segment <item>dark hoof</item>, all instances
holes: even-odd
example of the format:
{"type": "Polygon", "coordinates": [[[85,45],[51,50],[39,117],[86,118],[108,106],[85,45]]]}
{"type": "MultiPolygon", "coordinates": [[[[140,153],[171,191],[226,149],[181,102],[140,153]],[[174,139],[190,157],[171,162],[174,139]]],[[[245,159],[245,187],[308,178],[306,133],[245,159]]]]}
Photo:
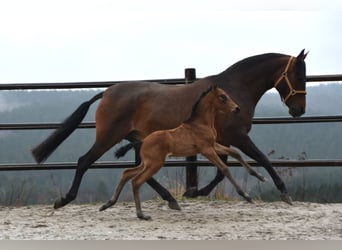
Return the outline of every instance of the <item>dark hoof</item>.
{"type": "Polygon", "coordinates": [[[181,209],[177,201],[170,201],[168,204],[169,208],[175,210],[181,210],[181,209]]]}
{"type": "Polygon", "coordinates": [[[110,207],[114,205],[116,202],[114,202],[110,200],[108,202],[100,207],[99,211],[101,211],[105,210],[110,207]]]}
{"type": "Polygon", "coordinates": [[[57,209],[62,207],[66,205],[68,203],[66,203],[64,198],[60,198],[56,200],[54,204],[54,209],[57,209]]]}
{"type": "Polygon", "coordinates": [[[139,219],[146,220],[152,220],[151,216],[149,216],[142,214],[137,214],[137,216],[139,219]]]}
{"type": "Polygon", "coordinates": [[[195,187],[188,189],[183,195],[184,197],[191,198],[196,198],[198,195],[198,191],[196,187],[195,187]]]}
{"type": "Polygon", "coordinates": [[[244,197],[246,200],[247,201],[250,203],[254,204],[254,203],[251,197],[250,197],[247,193],[245,197],[244,197]]]}
{"type": "Polygon", "coordinates": [[[280,196],[281,200],[289,204],[289,205],[293,205],[292,199],[290,195],[289,197],[289,194],[285,193],[287,194],[281,194],[280,196]]]}
{"type": "Polygon", "coordinates": [[[103,211],[107,209],[109,207],[105,205],[102,205],[99,209],[99,211],[103,211]]]}

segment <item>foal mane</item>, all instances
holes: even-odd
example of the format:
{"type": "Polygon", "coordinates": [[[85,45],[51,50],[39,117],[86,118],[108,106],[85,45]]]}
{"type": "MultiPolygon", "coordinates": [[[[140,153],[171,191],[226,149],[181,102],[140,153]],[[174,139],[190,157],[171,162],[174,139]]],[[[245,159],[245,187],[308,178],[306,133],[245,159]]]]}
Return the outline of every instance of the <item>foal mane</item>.
{"type": "Polygon", "coordinates": [[[189,118],[184,121],[184,123],[188,123],[192,121],[197,114],[198,108],[199,105],[202,99],[210,92],[215,88],[218,86],[216,86],[210,85],[207,90],[206,90],[202,93],[194,104],[192,108],[191,114],[190,114],[189,118]]]}

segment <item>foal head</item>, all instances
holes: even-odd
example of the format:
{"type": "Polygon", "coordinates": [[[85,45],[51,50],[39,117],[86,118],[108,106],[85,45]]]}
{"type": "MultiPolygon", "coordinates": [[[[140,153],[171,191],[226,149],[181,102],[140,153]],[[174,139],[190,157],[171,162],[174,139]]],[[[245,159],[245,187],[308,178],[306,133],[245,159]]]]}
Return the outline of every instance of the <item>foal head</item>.
{"type": "Polygon", "coordinates": [[[213,105],[212,106],[216,112],[217,111],[224,113],[238,113],[240,110],[239,106],[237,105],[223,89],[217,87],[217,85],[212,85],[205,91],[204,91],[193,106],[192,111],[190,117],[184,122],[189,122],[193,120],[201,111],[198,110],[206,110],[205,106],[213,105]]]}
{"type": "Polygon", "coordinates": [[[240,110],[239,106],[235,103],[227,93],[222,89],[217,87],[217,85],[212,85],[204,92],[203,92],[198,101],[193,108],[193,112],[197,107],[195,106],[198,106],[200,102],[202,106],[203,105],[212,105],[212,106],[216,112],[217,111],[224,113],[238,113],[240,110]]]}
{"type": "Polygon", "coordinates": [[[210,92],[208,93],[208,97],[212,98],[211,102],[214,107],[214,109],[220,112],[225,113],[238,113],[240,110],[239,106],[234,102],[231,98],[223,89],[219,88],[215,85],[214,85],[210,87],[210,92]]]}

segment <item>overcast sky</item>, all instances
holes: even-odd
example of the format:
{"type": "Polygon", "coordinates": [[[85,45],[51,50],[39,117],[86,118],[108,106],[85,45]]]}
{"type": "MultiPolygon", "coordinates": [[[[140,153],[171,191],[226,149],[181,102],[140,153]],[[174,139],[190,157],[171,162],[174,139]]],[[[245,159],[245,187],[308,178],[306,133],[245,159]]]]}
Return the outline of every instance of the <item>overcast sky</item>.
{"type": "Polygon", "coordinates": [[[341,1],[317,0],[300,1],[296,0],[278,1],[239,1],[217,0],[204,1],[196,0],[187,1],[137,0],[117,0],[113,1],[103,0],[0,0],[0,83],[42,82],[95,81],[128,80],[167,78],[181,78],[185,67],[196,67],[198,78],[219,73],[237,61],[246,57],[267,52],[277,52],[296,56],[304,48],[310,51],[306,61],[308,75],[323,74],[342,74],[342,6],[341,1]]]}

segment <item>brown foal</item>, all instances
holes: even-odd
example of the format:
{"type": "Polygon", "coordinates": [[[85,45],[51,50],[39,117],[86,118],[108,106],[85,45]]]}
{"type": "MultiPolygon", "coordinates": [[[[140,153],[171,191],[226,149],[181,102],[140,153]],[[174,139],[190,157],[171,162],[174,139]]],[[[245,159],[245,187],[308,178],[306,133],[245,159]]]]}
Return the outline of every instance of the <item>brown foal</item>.
{"type": "MultiPolygon", "coordinates": [[[[152,219],[151,217],[143,214],[139,194],[139,189],[142,184],[156,174],[163,165],[167,156],[188,156],[201,154],[213,163],[229,180],[235,188],[238,194],[244,198],[249,202],[253,202],[248,194],[244,192],[232,177],[226,165],[218,155],[229,155],[237,159],[247,170],[252,175],[262,181],[266,181],[264,177],[252,169],[248,163],[243,160],[241,156],[236,150],[224,146],[216,142],[216,138],[217,134],[214,126],[215,118],[218,112],[233,113],[239,113],[239,106],[227,95],[225,91],[215,86],[210,86],[200,97],[193,107],[191,115],[188,119],[179,126],[173,129],[156,131],[147,136],[142,142],[140,151],[141,161],[140,165],[134,168],[124,170],[119,183],[112,198],[99,209],[102,211],[115,204],[125,183],[132,178],[133,193],[136,206],[136,211],[138,218],[146,220],[152,219]]],[[[131,148],[126,146],[123,150],[127,152],[131,148]]]]}

